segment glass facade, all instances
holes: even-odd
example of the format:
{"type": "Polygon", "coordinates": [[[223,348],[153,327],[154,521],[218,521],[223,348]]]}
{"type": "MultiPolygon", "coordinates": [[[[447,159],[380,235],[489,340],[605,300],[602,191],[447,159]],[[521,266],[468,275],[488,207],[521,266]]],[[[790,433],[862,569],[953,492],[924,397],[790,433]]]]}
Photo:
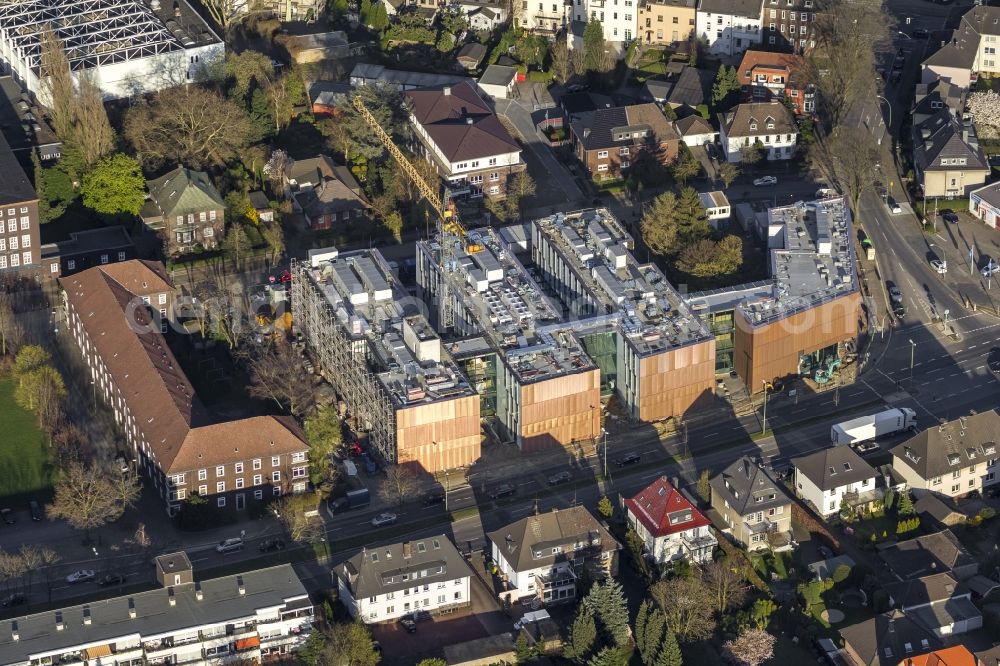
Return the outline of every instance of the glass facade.
{"type": "Polygon", "coordinates": [[[703,321],[715,337],[716,365],[715,371],[717,375],[728,374],[734,369],[734,340],[735,336],[734,315],[734,310],[724,310],[726,311],[711,312],[701,316],[703,321]]]}
{"type": "Polygon", "coordinates": [[[606,397],[613,393],[617,385],[617,352],[616,335],[613,331],[581,336],[581,342],[588,356],[593,360],[600,370],[601,384],[601,396],[606,397]]]}
{"type": "Polygon", "coordinates": [[[489,353],[483,356],[467,359],[459,362],[462,371],[480,396],[480,417],[492,417],[496,415],[497,399],[497,356],[493,353],[489,353]]]}

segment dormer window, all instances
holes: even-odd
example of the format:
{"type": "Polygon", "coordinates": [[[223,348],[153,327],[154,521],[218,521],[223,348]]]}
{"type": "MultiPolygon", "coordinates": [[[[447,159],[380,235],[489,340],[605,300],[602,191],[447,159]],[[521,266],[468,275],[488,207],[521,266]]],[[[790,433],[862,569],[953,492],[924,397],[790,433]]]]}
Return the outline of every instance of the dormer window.
{"type": "Polygon", "coordinates": [[[844,462],[843,465],[845,471],[848,472],[852,471],[852,468],[850,463],[848,462],[844,462]]]}
{"type": "Polygon", "coordinates": [[[773,122],[767,124],[767,129],[772,130],[773,130],[775,126],[773,122]]]}
{"type": "Polygon", "coordinates": [[[755,131],[757,129],[757,125],[754,121],[754,123],[751,123],[749,127],[751,131],[755,131]]]}

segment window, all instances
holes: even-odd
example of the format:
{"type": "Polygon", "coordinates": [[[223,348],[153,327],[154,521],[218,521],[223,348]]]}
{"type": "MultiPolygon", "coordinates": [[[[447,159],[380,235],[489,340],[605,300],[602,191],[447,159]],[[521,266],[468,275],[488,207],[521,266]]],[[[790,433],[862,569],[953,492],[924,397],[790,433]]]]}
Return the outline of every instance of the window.
{"type": "Polygon", "coordinates": [[[959,491],[960,489],[960,484],[956,484],[952,486],[951,491],[951,492],[955,493],[959,491]]]}
{"type": "Polygon", "coordinates": [[[461,591],[456,591],[454,594],[454,599],[457,600],[461,600],[462,596],[462,595],[461,591]]]}
{"type": "Polygon", "coordinates": [[[597,166],[597,171],[602,172],[607,172],[608,170],[608,165],[606,164],[601,164],[597,166]]]}
{"type": "Polygon", "coordinates": [[[608,152],[609,151],[605,150],[603,151],[599,151],[597,156],[599,160],[600,159],[607,158],[608,156],[608,152]]]}
{"type": "Polygon", "coordinates": [[[198,494],[203,497],[207,495],[208,494],[207,485],[200,485],[198,490],[198,494]]]}
{"type": "Polygon", "coordinates": [[[17,237],[9,237],[9,247],[11,250],[15,250],[19,249],[19,242],[17,237]]]}
{"type": "Polygon", "coordinates": [[[293,463],[298,463],[306,461],[306,452],[297,452],[292,454],[291,459],[293,463]]]}
{"type": "Polygon", "coordinates": [[[488,162],[489,166],[495,166],[497,163],[497,158],[493,157],[495,158],[490,158],[488,162]]]}
{"type": "Polygon", "coordinates": [[[622,160],[620,166],[622,169],[629,168],[630,164],[629,160],[622,160]]]}
{"type": "Polygon", "coordinates": [[[253,476],[253,483],[255,486],[260,485],[264,482],[262,480],[263,476],[258,474],[253,476]]]}
{"type": "Polygon", "coordinates": [[[272,492],[273,496],[280,496],[281,494],[281,487],[279,486],[275,486],[272,492]]]}
{"type": "Polygon", "coordinates": [[[236,474],[242,474],[244,470],[244,463],[242,462],[238,462],[234,464],[234,470],[236,474]]]}
{"type": "Polygon", "coordinates": [[[215,472],[217,477],[223,477],[225,474],[225,467],[220,465],[216,467],[215,472]]]}
{"type": "Polygon", "coordinates": [[[301,478],[306,476],[307,471],[307,467],[297,467],[292,469],[292,478],[301,478]]]}
{"type": "Polygon", "coordinates": [[[32,256],[30,251],[22,253],[22,265],[28,265],[32,263],[32,256]]]}
{"type": "Polygon", "coordinates": [[[216,210],[213,210],[209,211],[209,217],[210,221],[215,221],[217,218],[217,212],[216,210]]]}
{"type": "Polygon", "coordinates": [[[252,463],[253,469],[256,470],[260,470],[262,465],[262,463],[261,459],[254,459],[252,463]]]}
{"type": "Polygon", "coordinates": [[[216,492],[221,493],[225,492],[225,482],[223,481],[221,482],[217,482],[217,488],[216,492]]]}
{"type": "Polygon", "coordinates": [[[975,479],[970,479],[968,482],[968,487],[972,488],[975,487],[975,479]]]}
{"type": "Polygon", "coordinates": [[[203,236],[207,238],[215,237],[214,236],[214,229],[210,227],[206,227],[203,231],[203,236]]]}
{"type": "Polygon", "coordinates": [[[0,255],[0,268],[6,268],[7,266],[7,259],[6,255],[0,255]]]}
{"type": "Polygon", "coordinates": [[[9,219],[8,222],[8,232],[13,232],[17,230],[17,220],[15,219],[9,219]]]}
{"type": "Polygon", "coordinates": [[[206,469],[202,469],[198,471],[198,479],[199,481],[206,480],[207,478],[207,471],[206,469]]]}
{"type": "Polygon", "coordinates": [[[199,213],[199,222],[203,222],[207,221],[207,212],[203,211],[199,213]]]}
{"type": "Polygon", "coordinates": [[[222,508],[226,506],[226,498],[224,497],[220,497],[218,498],[217,499],[217,507],[222,508]]]}
{"type": "Polygon", "coordinates": [[[55,262],[50,265],[50,272],[53,273],[58,273],[59,271],[59,266],[58,262],[55,262]]]}
{"type": "Polygon", "coordinates": [[[491,172],[489,178],[490,182],[495,182],[499,180],[499,173],[497,172],[491,172]]]}
{"type": "Polygon", "coordinates": [[[627,147],[621,147],[619,150],[619,155],[623,156],[625,155],[629,155],[629,148],[627,147]]]}
{"type": "Polygon", "coordinates": [[[942,481],[941,477],[940,476],[932,479],[932,485],[940,485],[942,481]]]}
{"type": "Polygon", "coordinates": [[[751,131],[755,131],[757,129],[757,125],[756,123],[752,123],[748,126],[751,131]]]}
{"type": "Polygon", "coordinates": [[[278,456],[272,456],[271,461],[271,467],[275,467],[279,466],[280,462],[280,457],[278,456]]]}
{"type": "Polygon", "coordinates": [[[281,475],[281,471],[273,471],[271,477],[273,482],[280,482],[281,475]]]}
{"type": "Polygon", "coordinates": [[[490,193],[491,195],[495,195],[499,194],[499,187],[497,186],[491,186],[490,189],[490,193]]]}
{"type": "Polygon", "coordinates": [[[255,490],[254,493],[254,498],[257,500],[262,500],[263,498],[263,491],[261,490],[255,490]]]}
{"type": "Polygon", "coordinates": [[[118,260],[119,262],[124,261],[126,257],[126,253],[124,252],[119,252],[118,255],[118,260]]]}
{"type": "MultiPolygon", "coordinates": [[[[31,243],[30,239],[30,235],[21,235],[21,247],[26,248],[30,247],[31,243]]],[[[107,257],[106,255],[102,255],[102,259],[107,257]]],[[[102,263],[107,263],[106,261],[102,261],[102,263]]]]}
{"type": "Polygon", "coordinates": [[[243,477],[238,477],[235,481],[235,485],[237,489],[242,489],[245,485],[243,477]]]}
{"type": "Polygon", "coordinates": [[[961,475],[961,470],[957,470],[952,473],[952,478],[955,479],[959,479],[961,475]]]}

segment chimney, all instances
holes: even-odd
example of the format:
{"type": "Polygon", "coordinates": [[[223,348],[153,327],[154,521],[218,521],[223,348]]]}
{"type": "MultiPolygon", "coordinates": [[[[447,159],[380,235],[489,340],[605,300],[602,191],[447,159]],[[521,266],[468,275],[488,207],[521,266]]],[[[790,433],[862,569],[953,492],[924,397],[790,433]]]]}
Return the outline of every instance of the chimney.
{"type": "Polygon", "coordinates": [[[64,628],[63,617],[62,611],[56,611],[55,616],[56,630],[61,632],[64,628]]]}
{"type": "Polygon", "coordinates": [[[176,606],[176,601],[175,592],[173,586],[168,587],[168,602],[171,607],[176,606]]]}
{"type": "Polygon", "coordinates": [[[467,117],[466,120],[466,124],[468,125],[472,125],[474,121],[475,120],[471,117],[467,117]]]}
{"type": "Polygon", "coordinates": [[[130,619],[135,619],[136,615],[136,611],[134,602],[134,598],[128,598],[128,614],[130,619]]]}
{"type": "Polygon", "coordinates": [[[584,128],[583,133],[584,138],[590,137],[589,136],[591,132],[590,128],[584,128]]]}
{"type": "Polygon", "coordinates": [[[91,613],[89,605],[85,605],[83,609],[83,625],[91,625],[91,613]]]}
{"type": "Polygon", "coordinates": [[[443,95],[446,96],[450,96],[451,94],[451,87],[446,85],[443,89],[443,95]]]}
{"type": "Polygon", "coordinates": [[[11,624],[12,640],[17,641],[19,640],[19,629],[17,620],[13,620],[11,624]]]}
{"type": "Polygon", "coordinates": [[[963,127],[962,134],[962,138],[963,142],[968,143],[969,139],[969,129],[967,125],[963,127]]]}
{"type": "Polygon", "coordinates": [[[202,588],[200,582],[196,582],[195,585],[195,594],[196,600],[200,601],[203,600],[203,593],[202,588]]]}
{"type": "Polygon", "coordinates": [[[243,578],[242,576],[237,576],[236,581],[237,579],[238,592],[240,596],[245,596],[245,588],[243,578]]]}
{"type": "Polygon", "coordinates": [[[412,547],[409,541],[402,544],[402,554],[405,559],[409,559],[412,554],[412,547]]]}

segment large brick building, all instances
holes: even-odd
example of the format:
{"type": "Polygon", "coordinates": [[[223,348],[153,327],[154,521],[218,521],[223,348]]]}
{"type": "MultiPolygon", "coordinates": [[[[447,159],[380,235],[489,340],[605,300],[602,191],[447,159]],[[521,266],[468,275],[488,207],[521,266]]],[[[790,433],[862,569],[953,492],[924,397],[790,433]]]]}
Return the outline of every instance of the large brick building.
{"type": "Polygon", "coordinates": [[[4,138],[0,134],[0,277],[8,272],[15,274],[35,273],[39,270],[40,252],[38,205],[38,197],[30,181],[4,138]]]}
{"type": "Polygon", "coordinates": [[[173,287],[160,263],[134,260],[100,266],[61,279],[69,328],[90,371],[95,390],[107,404],[126,439],[139,469],[145,474],[172,515],[191,494],[207,497],[213,506],[244,509],[250,500],[261,501],[284,493],[306,491],[308,473],[307,446],[293,420],[284,417],[258,416],[234,420],[221,420],[204,407],[164,339],[172,303],[173,287]]]}
{"type": "Polygon", "coordinates": [[[575,154],[595,180],[605,180],[622,178],[625,172],[641,159],[654,159],[664,164],[672,163],[677,157],[681,138],[673,125],[654,102],[623,107],[601,108],[574,121],[571,126],[571,131],[575,154]]]}

